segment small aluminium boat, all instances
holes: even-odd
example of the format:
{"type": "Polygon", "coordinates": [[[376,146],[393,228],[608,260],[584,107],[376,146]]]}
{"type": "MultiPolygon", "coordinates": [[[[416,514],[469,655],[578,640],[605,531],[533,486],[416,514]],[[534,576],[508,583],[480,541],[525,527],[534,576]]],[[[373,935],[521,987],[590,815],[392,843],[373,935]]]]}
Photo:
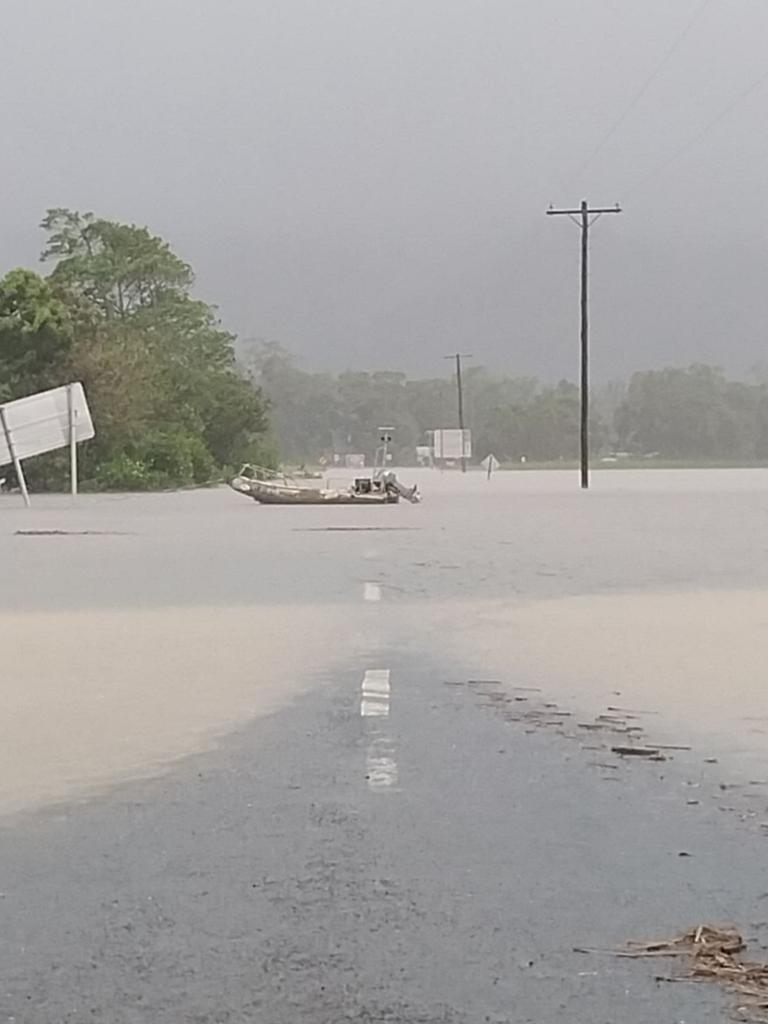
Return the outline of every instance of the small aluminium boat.
{"type": "Polygon", "coordinates": [[[421,501],[417,486],[408,488],[401,484],[392,471],[377,472],[373,477],[358,478],[348,487],[305,486],[288,476],[276,474],[272,471],[246,465],[230,482],[231,488],[261,504],[288,505],[377,505],[398,503],[401,499],[414,503],[421,501]]]}

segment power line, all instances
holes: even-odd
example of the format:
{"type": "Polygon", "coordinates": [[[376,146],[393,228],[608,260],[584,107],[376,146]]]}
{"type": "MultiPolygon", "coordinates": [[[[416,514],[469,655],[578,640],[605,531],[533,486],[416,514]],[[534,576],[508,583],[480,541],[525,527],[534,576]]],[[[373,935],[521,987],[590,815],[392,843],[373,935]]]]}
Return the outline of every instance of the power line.
{"type": "Polygon", "coordinates": [[[663,161],[632,186],[625,194],[628,196],[633,194],[652,180],[699,142],[713,129],[720,123],[741,103],[756,91],[768,80],[768,70],[766,70],[754,81],[731,101],[695,135],[688,140],[663,161]]]}
{"type": "Polygon", "coordinates": [[[602,138],[594,149],[576,170],[573,175],[574,179],[578,178],[601,152],[643,98],[655,80],[661,73],[681,46],[713,0],[701,0],[693,14],[681,32],[676,38],[623,110],[611,124],[602,138]]]}

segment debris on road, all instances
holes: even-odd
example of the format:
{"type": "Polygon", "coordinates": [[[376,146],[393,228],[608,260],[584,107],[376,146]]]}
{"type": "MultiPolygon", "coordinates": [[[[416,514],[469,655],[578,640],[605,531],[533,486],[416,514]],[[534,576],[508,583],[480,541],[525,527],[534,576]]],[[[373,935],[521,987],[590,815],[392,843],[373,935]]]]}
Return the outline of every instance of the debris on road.
{"type": "MultiPolygon", "coordinates": [[[[687,980],[719,982],[728,990],[748,998],[748,1003],[737,1008],[740,1013],[750,1015],[753,1020],[768,1021],[768,963],[744,960],[741,955],[747,948],[742,935],[732,926],[721,927],[705,925],[700,925],[675,939],[647,944],[628,943],[628,950],[647,955],[669,956],[682,955],[689,958],[687,980]]],[[[678,981],[687,979],[659,977],[657,981],[678,981]]]]}
{"type": "Polygon", "coordinates": [[[662,958],[678,958],[687,960],[685,972],[678,975],[656,977],[657,982],[686,982],[713,981],[722,985],[729,991],[748,998],[748,1002],[736,1008],[745,1020],[768,1022],[768,963],[745,960],[741,955],[747,947],[742,935],[732,926],[699,925],[672,939],[644,943],[629,942],[625,949],[608,949],[589,947],[573,947],[574,952],[589,955],[598,955],[629,959],[662,958]]]}
{"type": "Polygon", "coordinates": [[[622,756],[630,756],[643,757],[651,759],[663,759],[660,753],[660,747],[640,746],[612,746],[611,751],[616,754],[622,756]]]}

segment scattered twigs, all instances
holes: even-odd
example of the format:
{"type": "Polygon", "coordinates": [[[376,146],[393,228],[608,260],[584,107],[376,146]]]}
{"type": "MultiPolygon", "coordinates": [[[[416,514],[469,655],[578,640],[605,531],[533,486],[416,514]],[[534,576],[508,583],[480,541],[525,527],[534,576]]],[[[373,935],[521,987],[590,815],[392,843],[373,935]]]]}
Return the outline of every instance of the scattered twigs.
{"type": "Polygon", "coordinates": [[[761,1015],[755,1019],[768,1020],[768,964],[744,960],[741,955],[747,946],[736,928],[699,925],[676,938],[645,943],[628,943],[625,950],[610,950],[576,947],[575,952],[635,959],[650,957],[687,957],[687,973],[677,977],[660,976],[655,979],[660,982],[717,981],[729,990],[747,998],[748,1003],[738,1008],[741,1012],[761,1015]]]}

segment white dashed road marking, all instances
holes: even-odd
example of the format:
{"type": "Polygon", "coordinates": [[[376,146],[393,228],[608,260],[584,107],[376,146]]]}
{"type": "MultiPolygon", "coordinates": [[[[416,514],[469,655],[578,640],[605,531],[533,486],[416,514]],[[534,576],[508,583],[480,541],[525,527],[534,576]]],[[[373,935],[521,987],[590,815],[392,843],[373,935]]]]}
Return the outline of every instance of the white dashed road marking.
{"type": "Polygon", "coordinates": [[[360,712],[363,717],[385,717],[389,715],[391,690],[390,683],[390,669],[373,669],[366,671],[361,686],[361,699],[360,712]]]}

